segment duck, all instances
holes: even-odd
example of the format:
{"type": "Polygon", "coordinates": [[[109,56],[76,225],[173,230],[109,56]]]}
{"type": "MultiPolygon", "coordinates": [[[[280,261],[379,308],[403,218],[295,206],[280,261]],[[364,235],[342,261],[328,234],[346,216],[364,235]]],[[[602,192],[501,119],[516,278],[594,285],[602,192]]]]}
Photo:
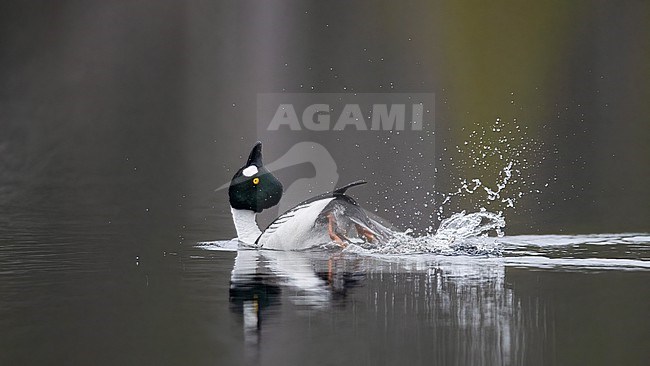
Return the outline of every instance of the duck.
{"type": "Polygon", "coordinates": [[[334,247],[345,248],[350,244],[372,243],[377,244],[390,238],[391,230],[369,215],[353,198],[346,194],[347,190],[368,183],[363,180],[358,180],[303,201],[280,215],[262,231],[258,225],[256,216],[264,210],[277,206],[283,196],[283,185],[264,165],[262,157],[262,143],[258,141],[253,147],[245,164],[233,175],[228,190],[228,194],[232,217],[239,242],[251,247],[275,250],[302,250],[334,244],[334,247]]]}

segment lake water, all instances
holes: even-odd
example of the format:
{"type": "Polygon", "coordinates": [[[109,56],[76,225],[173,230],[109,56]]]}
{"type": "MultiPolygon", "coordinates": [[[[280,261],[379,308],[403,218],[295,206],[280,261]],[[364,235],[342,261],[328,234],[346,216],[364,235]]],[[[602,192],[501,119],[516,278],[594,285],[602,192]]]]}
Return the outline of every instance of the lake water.
{"type": "Polygon", "coordinates": [[[427,254],[391,255],[328,251],[292,252],[238,250],[236,241],[187,241],[168,246],[174,250],[146,250],[141,241],[148,237],[147,245],[160,248],[166,234],[163,227],[144,236],[120,221],[86,226],[96,218],[69,218],[46,210],[27,217],[16,214],[4,222],[0,260],[0,365],[80,364],[119,365],[141,364],[164,365],[251,364],[270,365],[307,364],[343,364],[546,365],[550,364],[643,365],[649,360],[650,240],[649,234],[624,234],[573,236],[507,236],[497,239],[501,254],[479,256],[427,254]],[[50,217],[49,224],[36,218],[50,217]]]}

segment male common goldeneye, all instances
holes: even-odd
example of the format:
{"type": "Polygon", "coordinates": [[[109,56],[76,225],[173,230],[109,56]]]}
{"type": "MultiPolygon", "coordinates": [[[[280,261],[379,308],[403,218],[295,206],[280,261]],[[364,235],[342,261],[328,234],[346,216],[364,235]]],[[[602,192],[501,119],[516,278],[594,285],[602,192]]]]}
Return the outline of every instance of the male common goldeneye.
{"type": "Polygon", "coordinates": [[[257,142],[253,148],[245,165],[236,172],[231,181],[229,188],[229,198],[232,215],[239,241],[249,245],[265,249],[292,250],[306,249],[333,242],[342,247],[355,242],[375,242],[387,239],[390,235],[390,230],[368,216],[364,210],[350,197],[345,194],[346,190],[352,187],[367,183],[363,181],[356,181],[339,188],[304,201],[276,218],[265,230],[261,231],[256,222],[256,215],[264,210],[277,205],[282,196],[283,187],[276,177],[264,167],[262,160],[262,142],[257,142]]]}

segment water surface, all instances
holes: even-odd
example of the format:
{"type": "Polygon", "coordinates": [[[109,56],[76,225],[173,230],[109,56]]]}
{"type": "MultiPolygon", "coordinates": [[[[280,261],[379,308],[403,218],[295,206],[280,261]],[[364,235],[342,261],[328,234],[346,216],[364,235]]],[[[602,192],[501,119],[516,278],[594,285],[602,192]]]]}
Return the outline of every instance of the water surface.
{"type": "Polygon", "coordinates": [[[162,365],[245,364],[281,365],[288,364],[530,364],[612,364],[643,365],[648,358],[649,262],[649,234],[620,234],[573,236],[507,236],[499,239],[503,248],[502,256],[437,255],[365,255],[327,251],[295,252],[237,250],[235,241],[177,244],[177,250],[137,255],[100,249],[111,242],[111,237],[89,238],[85,244],[73,240],[81,234],[70,227],[70,237],[48,237],[46,230],[37,235],[17,237],[0,251],[1,364],[158,364],[162,365]],[[62,245],[37,245],[48,240],[62,245]]]}

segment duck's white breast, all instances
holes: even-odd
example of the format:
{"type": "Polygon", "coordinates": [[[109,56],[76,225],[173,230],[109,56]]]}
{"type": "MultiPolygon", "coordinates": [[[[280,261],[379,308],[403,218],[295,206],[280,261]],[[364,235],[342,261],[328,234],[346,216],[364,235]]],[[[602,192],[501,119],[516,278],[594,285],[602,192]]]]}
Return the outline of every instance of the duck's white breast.
{"type": "Polygon", "coordinates": [[[269,249],[286,250],[296,250],[305,249],[328,242],[327,237],[313,230],[316,219],[323,210],[334,198],[326,198],[299,205],[283,214],[274,221],[261,235],[258,240],[258,245],[263,248],[269,249]]]}

